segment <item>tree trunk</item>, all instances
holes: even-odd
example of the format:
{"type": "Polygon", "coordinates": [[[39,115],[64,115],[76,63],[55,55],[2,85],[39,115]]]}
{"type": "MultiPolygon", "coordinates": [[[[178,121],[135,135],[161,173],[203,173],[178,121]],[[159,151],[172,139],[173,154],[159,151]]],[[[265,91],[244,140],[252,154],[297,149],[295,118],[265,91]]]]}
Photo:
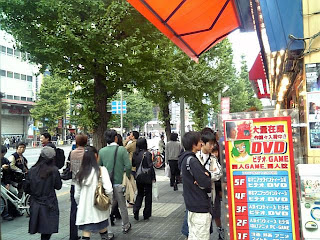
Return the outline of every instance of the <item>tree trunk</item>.
{"type": "Polygon", "coordinates": [[[169,104],[170,100],[168,99],[167,103],[163,106],[162,110],[162,114],[164,122],[165,129],[167,140],[168,141],[169,141],[171,134],[171,126],[170,121],[171,119],[169,109],[169,104]]]}
{"type": "Polygon", "coordinates": [[[107,123],[110,117],[110,113],[107,113],[107,89],[103,81],[105,81],[104,76],[100,75],[99,75],[94,78],[94,98],[95,110],[99,115],[99,116],[95,125],[93,129],[93,146],[97,148],[98,150],[105,146],[106,146],[105,138],[104,137],[104,133],[107,129],[107,123]]]}

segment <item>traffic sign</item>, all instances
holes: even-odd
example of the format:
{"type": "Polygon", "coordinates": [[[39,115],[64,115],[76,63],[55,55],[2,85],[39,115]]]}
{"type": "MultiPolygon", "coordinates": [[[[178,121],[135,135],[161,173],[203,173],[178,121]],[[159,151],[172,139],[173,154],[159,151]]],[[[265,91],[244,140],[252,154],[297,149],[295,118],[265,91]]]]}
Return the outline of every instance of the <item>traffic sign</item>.
{"type": "MultiPolygon", "coordinates": [[[[112,113],[113,114],[121,114],[121,101],[112,101],[111,107],[112,113]]],[[[122,113],[125,114],[127,113],[126,102],[127,101],[122,101],[122,113]]]]}

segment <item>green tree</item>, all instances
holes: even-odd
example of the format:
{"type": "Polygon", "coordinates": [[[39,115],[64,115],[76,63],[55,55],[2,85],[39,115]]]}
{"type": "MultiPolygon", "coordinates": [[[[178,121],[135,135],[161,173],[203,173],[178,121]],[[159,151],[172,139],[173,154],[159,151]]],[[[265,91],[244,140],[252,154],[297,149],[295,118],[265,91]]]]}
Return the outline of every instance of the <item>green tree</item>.
{"type": "Polygon", "coordinates": [[[260,100],[256,98],[251,84],[249,78],[247,64],[243,55],[241,58],[241,70],[239,75],[235,80],[233,84],[229,85],[229,89],[222,95],[225,96],[229,96],[230,98],[230,112],[241,112],[249,110],[251,108],[258,110],[262,110],[262,105],[260,100]]]}
{"type": "MultiPolygon", "coordinates": [[[[136,129],[143,130],[144,124],[153,119],[153,104],[145,98],[143,96],[138,90],[134,90],[130,92],[123,92],[123,101],[126,101],[127,107],[127,113],[123,115],[123,126],[128,130],[136,129]]],[[[110,123],[110,127],[121,127],[120,118],[120,114],[113,114],[110,123]]],[[[120,101],[120,94],[117,94],[113,100],[120,101]]]]}
{"type": "Polygon", "coordinates": [[[31,110],[31,115],[35,120],[39,120],[45,124],[49,131],[53,131],[57,126],[56,120],[63,118],[63,117],[66,112],[68,106],[67,101],[69,90],[68,82],[66,79],[56,76],[44,76],[42,83],[36,104],[31,110]]]}
{"type": "Polygon", "coordinates": [[[139,84],[140,79],[135,77],[135,69],[144,69],[140,60],[152,45],[153,32],[158,31],[149,24],[137,11],[133,9],[127,1],[119,0],[94,0],[90,1],[76,0],[0,0],[0,20],[1,28],[13,35],[17,42],[17,49],[31,53],[31,60],[42,65],[43,69],[50,65],[51,71],[67,77],[75,86],[82,85],[81,95],[83,101],[91,103],[80,112],[87,110],[85,115],[90,116],[89,120],[93,130],[94,145],[99,148],[105,145],[103,134],[107,127],[107,123],[111,114],[106,112],[107,99],[111,99],[120,89],[126,89],[128,83],[139,84]]]}

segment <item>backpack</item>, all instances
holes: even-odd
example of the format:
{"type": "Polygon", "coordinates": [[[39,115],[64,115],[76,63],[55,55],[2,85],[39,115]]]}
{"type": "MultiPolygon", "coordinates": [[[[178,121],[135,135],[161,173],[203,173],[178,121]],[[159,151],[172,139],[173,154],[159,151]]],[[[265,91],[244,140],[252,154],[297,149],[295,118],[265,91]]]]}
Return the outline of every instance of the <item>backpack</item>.
{"type": "Polygon", "coordinates": [[[60,170],[65,164],[65,159],[64,150],[60,148],[56,148],[56,165],[60,170]]]}

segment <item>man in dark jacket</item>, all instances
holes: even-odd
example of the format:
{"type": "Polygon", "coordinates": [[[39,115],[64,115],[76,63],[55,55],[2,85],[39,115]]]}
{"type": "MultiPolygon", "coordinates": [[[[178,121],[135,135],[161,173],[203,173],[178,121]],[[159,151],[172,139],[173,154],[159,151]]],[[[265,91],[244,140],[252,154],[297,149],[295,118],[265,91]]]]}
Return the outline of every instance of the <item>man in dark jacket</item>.
{"type": "Polygon", "coordinates": [[[183,180],[183,193],[184,199],[188,213],[188,219],[189,233],[188,240],[192,240],[201,239],[205,240],[210,238],[210,227],[211,223],[210,204],[210,200],[207,193],[211,193],[211,179],[210,174],[204,167],[197,158],[195,154],[197,152],[201,149],[201,133],[191,131],[185,134],[182,139],[182,143],[186,151],[179,156],[179,161],[181,161],[181,168],[183,180]]]}
{"type": "Polygon", "coordinates": [[[51,135],[49,133],[45,132],[43,133],[42,133],[40,138],[41,144],[44,146],[42,147],[48,146],[53,148],[56,149],[56,147],[51,141],[51,135]]]}

